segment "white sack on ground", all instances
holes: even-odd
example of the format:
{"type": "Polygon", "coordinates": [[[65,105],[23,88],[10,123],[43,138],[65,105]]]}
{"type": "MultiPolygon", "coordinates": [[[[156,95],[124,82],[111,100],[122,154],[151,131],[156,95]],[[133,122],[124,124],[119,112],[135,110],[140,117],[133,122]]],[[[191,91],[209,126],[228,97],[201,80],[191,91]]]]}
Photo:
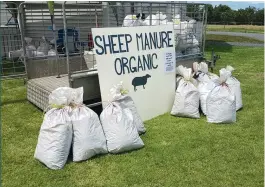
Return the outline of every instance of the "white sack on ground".
{"type": "Polygon", "coordinates": [[[107,152],[106,140],[100,121],[98,115],[94,111],[83,105],[83,87],[74,89],[73,94],[75,96],[72,103],[75,104],[71,112],[71,119],[73,127],[73,140],[72,144],[73,152],[73,161],[76,162],[87,160],[92,157],[99,154],[106,154],[107,152]]]}
{"type": "Polygon", "coordinates": [[[204,115],[207,115],[207,107],[206,109],[207,103],[206,105],[207,98],[210,92],[215,88],[215,83],[211,80],[207,80],[209,81],[204,81],[198,82],[198,89],[200,96],[200,107],[204,115]]]}
{"type": "Polygon", "coordinates": [[[146,132],[146,130],[144,126],[144,124],[138,112],[134,102],[131,97],[127,94],[125,92],[123,88],[122,83],[121,83],[116,86],[113,87],[110,91],[113,96],[113,99],[117,102],[119,102],[120,106],[122,109],[126,109],[128,108],[132,112],[133,118],[133,122],[136,127],[139,134],[142,134],[146,132]]]}
{"type": "Polygon", "coordinates": [[[52,92],[49,96],[49,103],[53,108],[45,114],[43,123],[42,123],[35,152],[34,157],[41,162],[51,169],[62,169],[66,163],[69,153],[71,145],[72,139],[72,125],[69,114],[70,109],[69,105],[71,100],[70,95],[71,97],[71,88],[58,88],[52,92]]]}
{"type": "Polygon", "coordinates": [[[183,117],[199,118],[200,117],[199,110],[199,94],[198,90],[195,85],[197,85],[195,81],[192,77],[192,71],[190,68],[186,68],[181,65],[182,66],[178,66],[176,70],[177,74],[182,76],[182,78],[178,78],[177,81],[177,88],[174,103],[171,111],[171,115],[183,117]]]}
{"type": "Polygon", "coordinates": [[[197,78],[196,79],[198,83],[198,88],[200,95],[200,106],[202,111],[204,115],[207,115],[206,103],[208,95],[215,86],[214,80],[218,79],[218,76],[209,72],[208,71],[208,66],[205,62],[197,63],[199,62],[194,62],[193,65],[193,69],[195,73],[197,78]]]}
{"type": "Polygon", "coordinates": [[[226,70],[230,72],[231,72],[231,76],[227,78],[227,79],[226,83],[234,94],[235,94],[236,98],[236,110],[238,110],[242,108],[243,107],[242,96],[241,88],[240,83],[236,78],[232,76],[232,71],[233,73],[234,69],[232,66],[227,66],[225,70],[226,70]]]}
{"type": "Polygon", "coordinates": [[[144,144],[139,135],[135,123],[134,125],[134,120],[135,120],[132,112],[129,108],[122,106],[125,104],[123,104],[118,101],[119,97],[123,95],[122,93],[115,95],[114,94],[113,100],[109,105],[105,107],[100,116],[100,118],[104,132],[105,136],[106,136],[108,152],[116,154],[141,148],[145,145],[144,144]]]}
{"type": "Polygon", "coordinates": [[[206,104],[207,114],[207,121],[211,123],[232,123],[236,121],[236,98],[226,83],[225,83],[228,77],[231,76],[231,73],[227,71],[223,71],[221,68],[220,73],[220,78],[217,80],[215,80],[216,86],[209,94],[207,98],[206,104]]]}
{"type": "Polygon", "coordinates": [[[212,73],[208,71],[208,64],[204,62],[198,63],[199,62],[194,62],[193,65],[193,70],[195,74],[197,80],[201,82],[204,81],[215,80],[219,78],[217,75],[212,73]]]}

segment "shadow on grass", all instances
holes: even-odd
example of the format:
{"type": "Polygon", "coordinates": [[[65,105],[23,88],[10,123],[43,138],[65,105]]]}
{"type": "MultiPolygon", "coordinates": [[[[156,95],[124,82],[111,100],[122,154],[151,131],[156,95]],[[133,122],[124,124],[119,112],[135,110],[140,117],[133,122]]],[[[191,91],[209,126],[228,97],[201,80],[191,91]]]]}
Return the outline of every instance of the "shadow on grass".
{"type": "Polygon", "coordinates": [[[27,102],[27,99],[20,99],[16,100],[6,101],[0,103],[0,106],[3,106],[11,104],[15,104],[20,103],[27,102]]]}
{"type": "Polygon", "coordinates": [[[206,43],[205,50],[207,51],[211,51],[213,48],[215,52],[232,52],[232,50],[233,46],[225,41],[221,41],[207,40],[206,43]]]}

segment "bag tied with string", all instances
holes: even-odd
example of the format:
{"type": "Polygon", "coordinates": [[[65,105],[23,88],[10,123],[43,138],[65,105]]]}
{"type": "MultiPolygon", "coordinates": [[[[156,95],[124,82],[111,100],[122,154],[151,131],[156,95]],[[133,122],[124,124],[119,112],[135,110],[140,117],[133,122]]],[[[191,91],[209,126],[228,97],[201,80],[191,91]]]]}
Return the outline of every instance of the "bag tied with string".
{"type": "Polygon", "coordinates": [[[219,78],[218,75],[215,74],[208,71],[208,64],[204,62],[198,63],[199,62],[194,62],[193,64],[194,78],[199,81],[202,82],[206,82],[210,80],[215,80],[219,78]]]}
{"type": "Polygon", "coordinates": [[[200,96],[200,107],[204,115],[207,115],[206,104],[207,97],[208,95],[215,86],[214,80],[217,80],[219,77],[215,74],[208,72],[208,66],[205,62],[197,63],[199,62],[194,62],[193,65],[193,69],[195,73],[195,77],[197,81],[197,86],[200,96]]]}
{"type": "Polygon", "coordinates": [[[83,87],[79,87],[81,88],[74,89],[73,98],[72,104],[71,119],[73,126],[73,140],[72,144],[73,152],[73,161],[75,162],[87,160],[92,157],[99,154],[104,154],[108,153],[107,149],[106,140],[99,118],[97,114],[92,110],[84,105],[83,104],[83,87]]]}
{"type": "Polygon", "coordinates": [[[107,143],[108,152],[116,154],[141,148],[145,145],[144,144],[138,133],[136,123],[137,121],[134,114],[130,108],[126,104],[126,95],[121,83],[117,86],[110,90],[113,96],[113,100],[104,108],[100,116],[101,123],[106,137],[107,143]]]}
{"type": "Polygon", "coordinates": [[[136,127],[139,134],[142,134],[146,132],[146,127],[145,129],[144,124],[138,112],[134,102],[131,97],[127,94],[127,91],[123,89],[122,82],[121,83],[113,87],[110,91],[113,96],[113,99],[121,104],[122,109],[128,108],[132,112],[133,118],[133,123],[136,127]]]}
{"type": "Polygon", "coordinates": [[[236,110],[238,110],[242,108],[243,106],[242,95],[240,83],[232,74],[232,73],[234,70],[234,68],[232,66],[228,66],[224,69],[227,71],[231,72],[230,76],[227,78],[226,83],[234,94],[235,94],[236,98],[236,110]]]}
{"type": "Polygon", "coordinates": [[[171,115],[182,117],[199,118],[200,118],[199,109],[199,93],[197,88],[195,78],[194,80],[192,76],[192,72],[191,68],[186,68],[181,65],[176,68],[177,75],[179,75],[177,79],[177,89],[176,91],[174,103],[171,111],[171,115]]]}
{"type": "Polygon", "coordinates": [[[70,150],[72,139],[72,124],[70,119],[69,112],[71,110],[70,103],[72,100],[72,89],[67,87],[62,87],[53,91],[49,96],[49,106],[52,108],[45,114],[43,122],[40,129],[38,140],[35,152],[34,157],[41,162],[51,169],[62,169],[66,163],[70,150]]]}
{"type": "Polygon", "coordinates": [[[229,87],[226,83],[227,79],[231,76],[231,72],[224,70],[226,69],[222,69],[218,72],[220,72],[220,78],[214,81],[216,85],[209,94],[207,98],[206,104],[207,114],[207,121],[211,123],[232,123],[236,121],[236,97],[229,87]]]}

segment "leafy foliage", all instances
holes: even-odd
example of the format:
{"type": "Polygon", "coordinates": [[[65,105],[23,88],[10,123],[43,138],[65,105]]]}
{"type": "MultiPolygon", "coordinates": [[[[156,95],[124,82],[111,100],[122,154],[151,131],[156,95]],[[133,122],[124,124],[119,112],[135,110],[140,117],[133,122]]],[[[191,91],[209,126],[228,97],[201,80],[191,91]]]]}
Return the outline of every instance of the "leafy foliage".
{"type": "Polygon", "coordinates": [[[238,23],[243,24],[241,23],[248,24],[253,24],[264,25],[264,8],[262,9],[257,9],[253,7],[250,6],[244,9],[234,10],[232,10],[229,6],[220,4],[220,5],[214,7],[210,4],[207,5],[208,11],[207,17],[208,23],[218,22],[225,23],[232,23],[236,24],[238,23]]]}

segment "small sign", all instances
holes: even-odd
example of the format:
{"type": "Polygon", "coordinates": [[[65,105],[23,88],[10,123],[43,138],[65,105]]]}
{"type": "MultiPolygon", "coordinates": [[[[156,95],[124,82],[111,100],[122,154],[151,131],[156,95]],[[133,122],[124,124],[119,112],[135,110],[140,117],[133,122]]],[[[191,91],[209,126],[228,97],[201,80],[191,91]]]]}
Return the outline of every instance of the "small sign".
{"type": "Polygon", "coordinates": [[[175,72],[175,68],[176,64],[175,63],[175,52],[166,52],[165,55],[164,68],[165,66],[165,73],[170,73],[175,72]]]}
{"type": "Polygon", "coordinates": [[[112,98],[110,94],[110,89],[122,81],[124,88],[128,90],[130,95],[134,101],[140,115],[143,120],[147,120],[170,111],[174,102],[175,92],[175,52],[172,52],[175,48],[173,27],[169,25],[161,25],[157,26],[124,27],[114,28],[92,28],[92,32],[94,45],[95,55],[97,63],[103,109],[112,98]]]}

